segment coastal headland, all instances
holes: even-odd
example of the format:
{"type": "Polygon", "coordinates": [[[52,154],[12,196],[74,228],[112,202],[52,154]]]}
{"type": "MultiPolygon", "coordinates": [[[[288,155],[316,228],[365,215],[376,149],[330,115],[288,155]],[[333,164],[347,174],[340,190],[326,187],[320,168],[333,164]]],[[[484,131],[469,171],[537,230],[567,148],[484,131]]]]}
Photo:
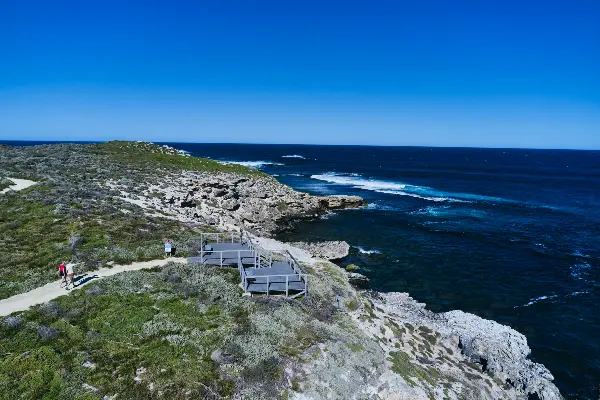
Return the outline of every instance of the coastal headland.
{"type": "Polygon", "coordinates": [[[0,320],[0,398],[115,399],[184,398],[319,399],[444,399],[562,399],[549,370],[528,358],[530,351],[525,336],[507,326],[460,311],[433,313],[405,293],[378,293],[355,286],[361,270],[341,268],[329,261],[347,255],[347,243],[281,243],[270,237],[280,229],[293,229],[295,220],[315,218],[331,210],[365,206],[364,200],[355,196],[314,196],[293,190],[258,170],[188,156],[173,148],[142,142],[111,142],[100,144],[64,144],[0,148],[0,178],[34,183],[0,193],[1,270],[0,305],[35,295],[35,290],[56,281],[57,264],[68,259],[77,260],[81,272],[118,268],[119,273],[109,274],[41,304],[33,299],[0,320]],[[264,249],[287,249],[293,252],[309,275],[309,295],[296,299],[273,296],[243,296],[236,269],[183,262],[163,262],[162,241],[172,239],[177,257],[191,257],[197,253],[200,232],[249,232],[264,249]],[[148,262],[146,269],[126,269],[125,264],[148,262]]]}

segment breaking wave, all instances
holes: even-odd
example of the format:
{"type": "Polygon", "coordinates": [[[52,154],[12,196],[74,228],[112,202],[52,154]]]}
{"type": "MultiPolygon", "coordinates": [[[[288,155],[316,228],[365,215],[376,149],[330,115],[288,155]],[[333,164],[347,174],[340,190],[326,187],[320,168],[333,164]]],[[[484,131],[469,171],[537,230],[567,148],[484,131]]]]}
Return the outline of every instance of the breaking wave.
{"type": "Polygon", "coordinates": [[[360,253],[365,254],[381,254],[381,251],[374,249],[370,250],[359,246],[356,246],[356,247],[360,253]]]}
{"type": "MultiPolygon", "coordinates": [[[[532,298],[531,298],[529,302],[521,306],[516,306],[513,308],[527,307],[542,301],[549,300],[551,300],[562,296],[555,294],[551,295],[545,296],[540,296],[532,298]]],[[[564,297],[572,297],[590,293],[587,291],[576,291],[561,297],[564,297]]]]}
{"type": "Polygon", "coordinates": [[[360,189],[374,191],[380,193],[413,197],[436,202],[465,202],[482,201],[509,202],[509,200],[493,197],[479,195],[466,193],[456,193],[440,191],[429,187],[412,185],[398,182],[380,180],[363,178],[354,174],[327,173],[323,174],[312,175],[311,178],[334,184],[345,185],[360,189]]]}
{"type": "Polygon", "coordinates": [[[280,156],[283,158],[290,158],[305,159],[305,157],[301,155],[294,154],[292,155],[286,155],[280,156]]]}
{"type": "Polygon", "coordinates": [[[472,209],[465,208],[463,207],[459,208],[453,207],[449,205],[442,205],[438,206],[428,206],[415,211],[409,212],[409,214],[414,215],[420,215],[434,217],[455,217],[477,219],[482,219],[486,217],[486,213],[483,211],[472,209]]]}
{"type": "Polygon", "coordinates": [[[584,281],[588,282],[588,278],[590,274],[591,269],[591,265],[589,263],[583,262],[584,263],[579,263],[574,265],[570,267],[570,274],[573,278],[584,281]]]}
{"type": "Polygon", "coordinates": [[[364,208],[368,210],[388,211],[398,211],[398,208],[392,206],[376,203],[378,202],[372,202],[374,203],[370,203],[365,207],[364,208]]]}
{"type": "Polygon", "coordinates": [[[259,169],[264,167],[268,165],[276,165],[281,166],[285,164],[267,161],[221,161],[222,163],[229,164],[235,164],[245,166],[251,168],[259,169]]]}

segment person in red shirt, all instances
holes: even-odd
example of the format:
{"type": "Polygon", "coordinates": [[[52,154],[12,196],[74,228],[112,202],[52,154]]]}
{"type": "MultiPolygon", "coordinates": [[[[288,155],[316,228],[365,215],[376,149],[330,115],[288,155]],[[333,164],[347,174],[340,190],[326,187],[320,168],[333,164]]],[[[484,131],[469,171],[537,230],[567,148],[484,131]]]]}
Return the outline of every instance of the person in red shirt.
{"type": "Polygon", "coordinates": [[[63,287],[63,284],[67,285],[67,280],[66,267],[64,262],[62,262],[59,266],[59,276],[63,278],[61,282],[61,287],[63,287]]]}

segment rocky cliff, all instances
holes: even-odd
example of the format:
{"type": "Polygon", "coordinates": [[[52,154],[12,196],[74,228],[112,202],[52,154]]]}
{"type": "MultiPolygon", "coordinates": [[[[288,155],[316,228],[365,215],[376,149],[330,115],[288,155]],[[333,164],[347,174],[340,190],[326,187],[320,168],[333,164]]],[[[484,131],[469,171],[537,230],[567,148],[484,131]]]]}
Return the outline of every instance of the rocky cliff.
{"type": "MultiPolygon", "coordinates": [[[[176,265],[165,270],[130,273],[102,282],[83,296],[68,296],[63,314],[52,311],[52,319],[38,309],[25,313],[30,325],[7,319],[1,326],[3,353],[14,355],[0,377],[18,373],[21,364],[28,366],[28,353],[45,354],[39,360],[52,360],[33,382],[46,389],[43,378],[71,368],[77,373],[64,375],[68,390],[81,390],[80,376],[98,385],[94,399],[125,393],[141,393],[138,398],[152,398],[165,390],[174,397],[237,398],[232,395],[247,393],[246,398],[268,398],[329,399],[526,399],[531,393],[544,400],[561,399],[549,370],[527,358],[530,352],[526,338],[512,328],[459,311],[432,313],[405,293],[378,293],[358,290],[349,283],[357,277],[322,258],[336,258],[347,251],[345,243],[335,247],[301,244],[308,252],[297,248],[309,277],[309,296],[299,300],[240,296],[238,272],[197,265],[176,265]],[[50,330],[70,340],[20,342],[50,330]],[[127,343],[136,342],[135,351],[128,343],[120,360],[111,350],[115,343],[127,343]],[[88,302],[101,298],[103,290],[110,301],[98,300],[89,312],[71,313],[66,311],[88,309],[88,302]],[[67,344],[63,351],[78,350],[63,359],[60,353],[45,347],[67,344]],[[82,368],[92,358],[103,367],[96,372],[82,368]],[[162,375],[169,362],[175,375],[162,375]],[[27,336],[18,335],[22,326],[28,327],[27,336]],[[109,349],[101,358],[96,351],[109,349]],[[88,347],[91,340],[95,345],[93,353],[88,347]],[[147,339],[139,337],[143,328],[147,339]]],[[[146,143],[117,142],[100,145],[59,145],[4,149],[0,155],[0,175],[37,180],[34,188],[0,197],[0,211],[5,228],[4,277],[15,271],[14,264],[27,271],[0,283],[0,296],[11,296],[53,280],[56,262],[74,255],[91,267],[113,260],[127,261],[156,258],[162,254],[161,237],[176,238],[184,232],[197,238],[197,228],[246,229],[264,237],[300,218],[312,218],[331,209],[364,206],[364,199],[351,196],[318,197],[296,191],[259,172],[186,156],[173,149],[146,143]]],[[[258,241],[262,247],[294,249],[290,245],[263,238],[258,241]]],[[[14,393],[23,393],[16,377],[2,383],[14,386],[14,393]]]]}
{"type": "Polygon", "coordinates": [[[275,231],[291,226],[294,220],[305,218],[314,218],[330,210],[359,207],[367,204],[362,198],[355,196],[312,196],[306,193],[298,192],[280,183],[275,179],[267,175],[245,176],[233,173],[210,173],[195,171],[186,171],[174,176],[172,175],[162,182],[151,185],[142,191],[132,192],[129,186],[119,181],[108,181],[108,186],[119,191],[123,200],[135,202],[149,211],[158,212],[199,224],[241,228],[267,236],[275,231]]]}

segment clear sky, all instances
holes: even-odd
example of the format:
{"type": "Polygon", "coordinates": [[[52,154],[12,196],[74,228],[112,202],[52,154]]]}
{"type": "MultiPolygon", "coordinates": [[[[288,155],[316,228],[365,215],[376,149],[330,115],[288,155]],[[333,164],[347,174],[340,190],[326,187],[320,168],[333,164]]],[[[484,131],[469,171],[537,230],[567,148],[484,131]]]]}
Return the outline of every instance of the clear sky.
{"type": "Polygon", "coordinates": [[[563,0],[391,1],[226,1],[125,1],[0,0],[0,139],[91,140],[128,139],[162,141],[406,145],[562,148],[600,148],[600,1],[563,0]]]}

